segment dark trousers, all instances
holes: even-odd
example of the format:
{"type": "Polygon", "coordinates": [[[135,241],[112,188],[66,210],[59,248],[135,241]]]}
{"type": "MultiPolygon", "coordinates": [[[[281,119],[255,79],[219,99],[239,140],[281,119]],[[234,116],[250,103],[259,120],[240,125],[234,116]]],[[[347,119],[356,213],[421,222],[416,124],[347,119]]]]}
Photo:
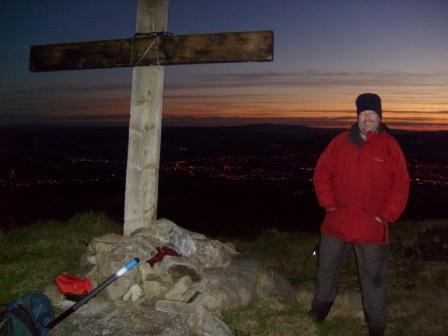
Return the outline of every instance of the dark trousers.
{"type": "Polygon", "coordinates": [[[383,245],[353,244],[349,244],[335,237],[324,234],[322,233],[319,250],[319,261],[317,277],[317,283],[312,304],[312,311],[319,319],[323,320],[328,313],[337,295],[340,272],[346,255],[353,246],[356,256],[359,279],[361,286],[363,308],[367,323],[372,335],[374,334],[383,335],[387,321],[386,303],[387,289],[388,247],[383,245]]]}

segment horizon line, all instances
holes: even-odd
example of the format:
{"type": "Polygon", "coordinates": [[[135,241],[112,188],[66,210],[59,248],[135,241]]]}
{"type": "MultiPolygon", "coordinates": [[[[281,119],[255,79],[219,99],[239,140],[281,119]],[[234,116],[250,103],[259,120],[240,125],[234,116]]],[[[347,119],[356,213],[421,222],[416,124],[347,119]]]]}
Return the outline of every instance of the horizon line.
{"type": "MultiPolygon", "coordinates": [[[[170,121],[162,122],[162,128],[173,128],[177,127],[182,128],[232,128],[258,126],[266,126],[279,127],[283,126],[294,127],[301,127],[313,129],[325,129],[342,130],[349,129],[353,123],[334,124],[328,123],[323,123],[319,125],[315,124],[299,123],[278,122],[255,120],[260,118],[251,118],[245,122],[233,123],[225,124],[208,124],[194,123],[190,124],[172,123],[170,121]]],[[[0,123],[0,128],[33,128],[31,127],[41,128],[45,127],[52,128],[119,128],[129,127],[128,123],[118,122],[111,122],[102,124],[98,122],[90,123],[83,122],[79,123],[73,122],[43,122],[37,123],[33,122],[5,123],[0,123]]],[[[424,126],[421,124],[399,124],[384,122],[393,131],[426,132],[448,132],[448,125],[433,125],[429,124],[424,126]]],[[[238,120],[238,118],[220,118],[230,121],[238,120]]]]}

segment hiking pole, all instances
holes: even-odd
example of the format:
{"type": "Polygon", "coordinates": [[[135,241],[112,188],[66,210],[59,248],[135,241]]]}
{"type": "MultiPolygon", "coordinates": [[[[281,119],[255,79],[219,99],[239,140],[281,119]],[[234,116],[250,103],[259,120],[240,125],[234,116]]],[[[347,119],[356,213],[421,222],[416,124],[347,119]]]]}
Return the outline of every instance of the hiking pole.
{"type": "Polygon", "coordinates": [[[135,258],[126,264],[118,271],[112,275],[95,288],[94,290],[85,296],[80,300],[59,315],[44,327],[48,329],[51,329],[67,317],[77,310],[83,305],[85,304],[91,299],[128,271],[135,267],[140,262],[139,258],[135,258]]]}
{"type": "Polygon", "coordinates": [[[317,256],[318,254],[320,243],[318,242],[314,247],[311,253],[309,254],[308,255],[305,259],[302,265],[302,267],[304,267],[310,258],[311,257],[317,256]]]}

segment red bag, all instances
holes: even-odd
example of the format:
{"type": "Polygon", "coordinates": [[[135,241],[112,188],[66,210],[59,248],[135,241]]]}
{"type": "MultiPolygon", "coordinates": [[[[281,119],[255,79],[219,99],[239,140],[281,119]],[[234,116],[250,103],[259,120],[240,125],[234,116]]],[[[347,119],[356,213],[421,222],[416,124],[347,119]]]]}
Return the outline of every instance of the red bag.
{"type": "Polygon", "coordinates": [[[91,281],[87,278],[82,278],[74,274],[66,273],[67,274],[58,275],[56,278],[56,284],[60,292],[65,295],[74,295],[76,296],[85,295],[91,292],[93,288],[91,281]]]}

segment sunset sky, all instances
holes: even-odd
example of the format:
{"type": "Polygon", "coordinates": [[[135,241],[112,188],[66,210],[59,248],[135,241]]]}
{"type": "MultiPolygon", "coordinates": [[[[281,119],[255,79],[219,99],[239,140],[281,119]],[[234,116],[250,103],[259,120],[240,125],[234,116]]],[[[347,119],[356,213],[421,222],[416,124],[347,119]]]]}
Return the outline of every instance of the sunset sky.
{"type": "MultiPolygon", "coordinates": [[[[448,129],[448,1],[440,0],[170,0],[169,32],[179,34],[266,30],[274,30],[274,62],[166,66],[164,117],[164,125],[189,125],[193,126],[236,125],[259,122],[301,124],[310,126],[347,127],[354,121],[354,100],[360,92],[376,92],[382,97],[385,122],[394,128],[419,129],[448,129]]],[[[111,125],[127,125],[129,118],[131,78],[131,69],[114,69],[32,73],[28,71],[29,49],[32,45],[133,37],[135,30],[137,0],[40,0],[1,1],[0,8],[1,31],[0,40],[0,124],[111,125]]]]}

